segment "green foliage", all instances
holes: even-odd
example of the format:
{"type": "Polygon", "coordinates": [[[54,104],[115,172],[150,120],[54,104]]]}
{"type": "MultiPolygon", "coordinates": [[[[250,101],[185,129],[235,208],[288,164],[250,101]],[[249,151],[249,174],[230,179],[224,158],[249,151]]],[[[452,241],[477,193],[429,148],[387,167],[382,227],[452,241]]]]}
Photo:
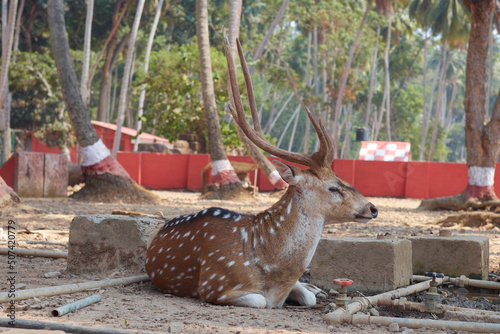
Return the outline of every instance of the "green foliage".
{"type": "MultiPolygon", "coordinates": [[[[177,139],[178,135],[187,132],[193,132],[197,134],[202,146],[202,151],[206,151],[207,138],[199,78],[198,48],[195,39],[191,44],[174,45],[168,50],[155,51],[151,54],[150,71],[146,77],[140,72],[134,83],[134,90],[138,91],[142,83],[146,83],[147,89],[146,100],[143,119],[145,128],[156,128],[156,134],[173,140],[177,139]]],[[[211,55],[215,96],[219,115],[222,116],[226,113],[223,107],[227,104],[226,61],[225,56],[214,48],[211,48],[211,55]]],[[[227,143],[236,146],[237,136],[234,126],[224,125],[223,129],[224,139],[227,143]]]]}
{"type": "Polygon", "coordinates": [[[33,129],[35,137],[50,147],[74,146],[75,140],[72,128],[66,113],[59,84],[54,62],[49,52],[40,53],[16,52],[17,62],[11,64],[10,77],[10,90],[13,94],[11,126],[14,128],[33,129]]]}

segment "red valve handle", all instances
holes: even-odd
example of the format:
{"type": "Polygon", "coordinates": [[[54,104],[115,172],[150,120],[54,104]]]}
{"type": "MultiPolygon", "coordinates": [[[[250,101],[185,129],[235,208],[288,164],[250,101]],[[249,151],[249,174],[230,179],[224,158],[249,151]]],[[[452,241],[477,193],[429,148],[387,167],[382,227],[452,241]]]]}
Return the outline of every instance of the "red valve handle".
{"type": "Polygon", "coordinates": [[[344,286],[352,285],[353,284],[353,280],[348,279],[344,278],[337,278],[339,279],[334,279],[333,282],[334,284],[344,286]]]}

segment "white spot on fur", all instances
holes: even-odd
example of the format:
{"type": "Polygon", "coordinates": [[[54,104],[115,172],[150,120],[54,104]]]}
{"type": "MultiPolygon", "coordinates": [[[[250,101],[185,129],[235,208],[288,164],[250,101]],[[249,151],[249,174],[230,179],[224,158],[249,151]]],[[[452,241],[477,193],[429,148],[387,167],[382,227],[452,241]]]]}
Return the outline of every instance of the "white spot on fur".
{"type": "Polygon", "coordinates": [[[190,255],[189,255],[185,257],[184,260],[188,260],[190,257],[190,255]]]}
{"type": "Polygon", "coordinates": [[[190,235],[190,232],[188,232],[184,234],[183,237],[186,237],[190,235]]]}
{"type": "Polygon", "coordinates": [[[233,233],[237,231],[237,227],[233,227],[233,232],[232,230],[233,233]]]}
{"type": "Polygon", "coordinates": [[[221,218],[226,219],[230,218],[231,214],[229,213],[226,214],[221,218]]]}
{"type": "Polygon", "coordinates": [[[225,259],[225,256],[222,256],[218,258],[218,261],[221,261],[225,259]]]}
{"type": "Polygon", "coordinates": [[[287,215],[289,215],[291,211],[293,199],[290,199],[290,201],[287,207],[286,211],[287,215]]]}
{"type": "Polygon", "coordinates": [[[225,280],[223,279],[227,276],[224,275],[219,278],[220,281],[225,280]]]}
{"type": "Polygon", "coordinates": [[[235,218],[235,222],[238,222],[242,217],[243,216],[239,215],[235,218]]]}
{"type": "Polygon", "coordinates": [[[208,282],[209,281],[204,281],[201,285],[201,286],[205,286],[208,282]]]}
{"type": "Polygon", "coordinates": [[[243,285],[242,284],[238,284],[232,288],[234,289],[232,290],[237,290],[243,287],[243,285]]]}
{"type": "Polygon", "coordinates": [[[232,267],[230,266],[234,265],[235,262],[234,261],[230,261],[229,263],[228,261],[227,267],[232,267]]]}
{"type": "Polygon", "coordinates": [[[221,212],[222,211],[218,209],[213,212],[213,216],[218,216],[221,212]]]}
{"type": "Polygon", "coordinates": [[[241,228],[241,234],[242,240],[243,242],[247,242],[248,238],[248,235],[245,229],[243,228],[241,228]]]}
{"type": "Polygon", "coordinates": [[[225,295],[224,295],[220,297],[216,300],[220,301],[224,300],[228,297],[225,295]]]}
{"type": "Polygon", "coordinates": [[[205,222],[203,225],[203,227],[206,227],[208,224],[208,222],[205,222]]]}
{"type": "Polygon", "coordinates": [[[211,280],[216,277],[216,274],[212,274],[209,278],[211,280]]]}
{"type": "Polygon", "coordinates": [[[249,266],[250,264],[250,262],[248,261],[246,261],[242,264],[245,266],[249,266]]]}
{"type": "Polygon", "coordinates": [[[215,235],[213,235],[209,237],[209,240],[213,240],[215,237],[215,235]]]}
{"type": "Polygon", "coordinates": [[[275,234],[275,230],[271,227],[269,231],[270,231],[270,233],[274,235],[275,234]]]}

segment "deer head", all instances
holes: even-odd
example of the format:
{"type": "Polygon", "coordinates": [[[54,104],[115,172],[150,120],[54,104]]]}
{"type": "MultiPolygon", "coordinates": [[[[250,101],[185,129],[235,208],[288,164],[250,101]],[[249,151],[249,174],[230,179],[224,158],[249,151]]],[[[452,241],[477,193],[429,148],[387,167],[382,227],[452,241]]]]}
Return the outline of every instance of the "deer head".
{"type": "Polygon", "coordinates": [[[237,40],[239,56],[245,78],[254,125],[253,129],[246,121],[236,79],[236,74],[225,32],[224,40],[230,80],[236,110],[230,108],[233,118],[252,142],[265,151],[284,160],[304,165],[309,169],[302,169],[277,161],[273,162],[281,176],[290,186],[281,199],[270,208],[256,215],[244,215],[219,208],[210,208],[194,214],[177,217],[166,223],[153,240],[148,250],[146,261],[146,270],[156,288],[171,294],[194,297],[216,304],[257,307],[280,307],[288,297],[302,305],[315,305],[317,294],[322,292],[318,288],[297,282],[299,278],[310,263],[320,238],[325,223],[338,223],[348,221],[366,222],[377,216],[377,209],[351,186],[337,177],[330,167],[333,160],[332,142],[321,123],[306,109],[320,140],[320,150],[311,155],[288,152],[275,147],[265,140],[259,125],[251,83],[240,45],[237,40]]]}

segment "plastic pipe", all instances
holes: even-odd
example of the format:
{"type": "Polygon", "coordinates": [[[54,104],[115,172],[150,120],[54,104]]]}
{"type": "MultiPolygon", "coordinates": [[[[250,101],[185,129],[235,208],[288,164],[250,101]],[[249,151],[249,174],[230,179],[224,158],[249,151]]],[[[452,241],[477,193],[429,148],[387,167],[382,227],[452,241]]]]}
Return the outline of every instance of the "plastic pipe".
{"type": "Polygon", "coordinates": [[[73,293],[91,289],[107,287],[119,285],[126,285],[145,281],[149,281],[149,277],[145,274],[140,276],[136,276],[124,278],[112,279],[97,281],[65,285],[59,286],[38,288],[18,291],[15,291],[15,295],[13,298],[9,298],[9,292],[4,292],[0,293],[0,302],[4,302],[12,300],[22,300],[34,297],[47,296],[52,296],[73,293]]]}
{"type": "MultiPolygon", "coordinates": [[[[44,321],[39,321],[19,319],[15,319],[15,328],[34,329],[39,329],[60,330],[69,333],[99,334],[159,334],[158,332],[154,332],[139,330],[128,330],[109,328],[82,326],[48,322],[44,321]]],[[[0,327],[8,327],[13,328],[11,324],[9,324],[12,320],[8,318],[0,318],[0,327]]]]}
{"type": "Polygon", "coordinates": [[[500,333],[500,324],[493,324],[472,322],[437,320],[423,319],[414,319],[390,317],[372,316],[361,314],[347,314],[339,313],[335,314],[333,312],[329,314],[330,316],[328,322],[333,323],[356,324],[372,324],[388,326],[392,323],[397,323],[401,326],[412,328],[439,328],[437,329],[445,328],[460,331],[467,331],[479,333],[500,333]]]}
{"type": "Polygon", "coordinates": [[[82,308],[98,302],[101,300],[100,294],[97,294],[86,298],[75,301],[75,302],[64,305],[58,308],[53,309],[51,312],[52,315],[56,317],[62,316],[68,313],[73,312],[82,308]]]}
{"type": "Polygon", "coordinates": [[[8,248],[2,248],[4,247],[0,248],[0,254],[3,255],[8,255],[10,251],[11,253],[15,253],[16,255],[25,256],[43,257],[56,258],[67,258],[68,254],[67,252],[61,252],[49,250],[31,249],[15,248],[14,250],[9,250],[8,248]]]}

